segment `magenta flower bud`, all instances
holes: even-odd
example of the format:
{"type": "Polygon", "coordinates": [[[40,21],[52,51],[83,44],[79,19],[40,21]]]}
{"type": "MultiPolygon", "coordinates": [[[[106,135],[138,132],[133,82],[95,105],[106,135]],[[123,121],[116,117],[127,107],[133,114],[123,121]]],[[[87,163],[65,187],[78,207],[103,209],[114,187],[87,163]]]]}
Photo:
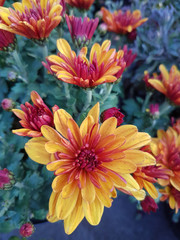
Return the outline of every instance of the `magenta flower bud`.
{"type": "Polygon", "coordinates": [[[14,174],[10,171],[8,169],[4,168],[5,169],[0,170],[0,189],[6,190],[10,190],[14,184],[15,183],[14,174]]]}
{"type": "Polygon", "coordinates": [[[159,104],[150,104],[149,108],[150,112],[150,113],[153,117],[158,118],[159,116],[159,112],[160,114],[159,109],[159,104]]]}
{"type": "Polygon", "coordinates": [[[6,99],[3,99],[1,103],[1,107],[6,111],[8,111],[12,110],[14,106],[14,101],[13,103],[12,99],[4,98],[6,99]]]}
{"type": "Polygon", "coordinates": [[[30,222],[26,222],[28,223],[23,224],[20,229],[19,231],[21,236],[24,237],[28,238],[29,237],[33,234],[35,229],[33,224],[30,222]]]}
{"type": "Polygon", "coordinates": [[[154,198],[153,200],[150,196],[146,196],[144,200],[142,201],[141,202],[141,206],[143,210],[145,213],[156,212],[158,208],[158,206],[154,200],[154,198]]]}
{"type": "Polygon", "coordinates": [[[126,116],[119,111],[121,109],[118,109],[115,107],[112,108],[106,109],[106,110],[102,112],[100,117],[101,121],[102,122],[103,122],[107,119],[111,117],[115,117],[117,120],[117,127],[121,125],[122,122],[123,124],[123,117],[126,116]]]}

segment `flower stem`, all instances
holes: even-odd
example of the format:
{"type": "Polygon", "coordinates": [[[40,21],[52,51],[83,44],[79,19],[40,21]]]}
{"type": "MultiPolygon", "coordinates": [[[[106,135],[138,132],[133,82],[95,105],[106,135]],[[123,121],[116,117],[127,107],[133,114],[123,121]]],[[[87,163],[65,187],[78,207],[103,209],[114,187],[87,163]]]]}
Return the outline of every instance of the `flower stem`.
{"type": "Polygon", "coordinates": [[[173,110],[175,108],[166,101],[161,105],[160,112],[159,116],[160,114],[160,116],[165,114],[173,110]]]}
{"type": "Polygon", "coordinates": [[[28,83],[27,73],[25,67],[22,62],[18,53],[16,49],[12,52],[12,55],[20,72],[21,80],[22,78],[23,82],[28,83]]]}
{"type": "Polygon", "coordinates": [[[100,103],[103,104],[110,94],[112,90],[113,86],[113,83],[109,83],[107,84],[106,85],[106,91],[104,96],[101,100],[100,103]]]}
{"type": "Polygon", "coordinates": [[[42,55],[44,61],[48,55],[48,49],[46,44],[45,43],[42,47],[42,55]]]}
{"type": "Polygon", "coordinates": [[[70,94],[69,87],[68,83],[63,82],[65,93],[65,97],[66,95],[67,100],[70,99],[70,94]]]}
{"type": "Polygon", "coordinates": [[[82,110],[79,114],[77,118],[77,121],[79,121],[81,115],[87,110],[91,103],[92,99],[92,89],[86,89],[86,95],[87,93],[86,97],[86,101],[82,110]]]}
{"type": "Polygon", "coordinates": [[[148,104],[150,99],[152,95],[152,92],[148,92],[145,98],[145,100],[142,106],[142,112],[145,112],[147,105],[148,104]]]}

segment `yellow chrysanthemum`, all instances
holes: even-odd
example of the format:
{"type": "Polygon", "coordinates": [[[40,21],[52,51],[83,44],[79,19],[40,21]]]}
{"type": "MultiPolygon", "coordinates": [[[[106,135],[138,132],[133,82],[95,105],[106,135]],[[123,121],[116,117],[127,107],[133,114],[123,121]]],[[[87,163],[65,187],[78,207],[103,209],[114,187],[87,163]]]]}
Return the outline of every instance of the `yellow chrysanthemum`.
{"type": "Polygon", "coordinates": [[[159,78],[154,77],[154,79],[149,79],[148,81],[152,87],[153,87],[157,90],[162,93],[170,100],[175,104],[178,105],[180,105],[180,72],[175,65],[172,66],[169,73],[168,72],[164,65],[161,64],[159,67],[161,74],[162,79],[157,79],[159,78]]]}
{"type": "Polygon", "coordinates": [[[111,42],[108,40],[104,41],[101,46],[97,42],[92,46],[89,59],[86,57],[87,53],[87,47],[83,47],[80,51],[78,55],[73,51],[68,43],[65,39],[58,39],[57,42],[57,47],[59,51],[58,55],[51,55],[46,58],[47,64],[43,63],[48,70],[51,74],[55,74],[58,79],[68,83],[77,85],[84,88],[88,88],[96,86],[105,83],[115,82],[122,74],[125,68],[126,64],[123,57],[124,53],[123,50],[119,50],[117,53],[115,49],[110,49],[111,42]]]}
{"type": "Polygon", "coordinates": [[[24,36],[31,39],[37,39],[42,41],[47,38],[53,29],[60,23],[61,19],[61,10],[62,12],[61,0],[22,0],[22,3],[18,2],[12,4],[14,9],[10,8],[0,7],[0,17],[2,21],[0,24],[0,29],[2,29],[12,33],[24,36]]]}
{"type": "Polygon", "coordinates": [[[48,126],[42,126],[41,131],[44,137],[33,138],[26,144],[25,148],[30,158],[39,163],[46,164],[49,171],[55,171],[55,178],[52,184],[53,191],[50,198],[49,205],[49,212],[47,218],[51,223],[60,220],[64,220],[65,233],[71,234],[76,228],[82,220],[84,216],[91,225],[97,225],[100,221],[103,213],[104,207],[111,207],[112,199],[117,196],[116,189],[119,188],[120,190],[132,195],[139,200],[144,199],[145,193],[139,186],[131,174],[136,171],[137,167],[147,166],[155,164],[155,160],[151,154],[139,150],[139,148],[149,143],[151,139],[148,134],[139,132],[135,126],[131,125],[125,125],[117,128],[117,119],[112,117],[104,121],[102,125],[99,124],[99,102],[91,110],[79,128],[72,116],[62,109],[57,110],[54,115],[54,122],[56,130],[48,126]]]}
{"type": "Polygon", "coordinates": [[[171,127],[169,127],[167,131],[162,130],[158,130],[157,134],[157,138],[154,138],[151,143],[151,147],[153,155],[155,156],[158,164],[162,166],[162,168],[166,169],[168,170],[167,175],[168,179],[159,179],[159,183],[163,186],[166,186],[170,184],[179,191],[180,191],[180,134],[175,130],[171,127]]]}

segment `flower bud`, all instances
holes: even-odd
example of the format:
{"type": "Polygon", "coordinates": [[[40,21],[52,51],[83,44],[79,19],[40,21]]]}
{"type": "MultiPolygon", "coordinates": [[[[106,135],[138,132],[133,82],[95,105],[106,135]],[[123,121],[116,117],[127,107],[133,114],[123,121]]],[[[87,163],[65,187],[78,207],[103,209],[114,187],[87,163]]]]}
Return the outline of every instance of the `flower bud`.
{"type": "Polygon", "coordinates": [[[0,170],[0,189],[5,190],[10,190],[14,184],[15,183],[14,174],[10,171],[8,169],[4,168],[5,169],[0,170]]]}
{"type": "Polygon", "coordinates": [[[119,111],[121,109],[118,109],[115,107],[107,109],[106,110],[102,112],[100,117],[101,121],[102,122],[103,122],[107,119],[111,117],[115,117],[117,120],[117,127],[120,126],[123,121],[123,117],[126,116],[119,111]]]}
{"type": "Polygon", "coordinates": [[[13,82],[17,79],[18,75],[16,72],[12,71],[11,71],[9,72],[8,73],[7,78],[8,80],[13,82]]]}
{"type": "Polygon", "coordinates": [[[105,35],[107,32],[108,27],[107,26],[105,23],[101,23],[98,28],[98,30],[101,35],[105,35]]]}
{"type": "Polygon", "coordinates": [[[95,13],[95,17],[99,18],[99,20],[101,20],[103,16],[102,10],[101,12],[100,10],[95,13]]]}
{"type": "Polygon", "coordinates": [[[154,200],[154,198],[153,200],[150,196],[146,196],[144,200],[142,201],[141,202],[141,206],[143,210],[145,213],[156,212],[158,208],[158,206],[154,200]]]}
{"type": "Polygon", "coordinates": [[[149,108],[151,116],[154,118],[159,118],[159,112],[160,114],[159,109],[159,104],[150,104],[149,108]]]}
{"type": "Polygon", "coordinates": [[[27,237],[26,238],[31,236],[34,232],[35,229],[33,224],[30,222],[26,222],[28,223],[23,224],[20,229],[20,231],[19,231],[21,236],[23,237],[27,237]]]}
{"type": "Polygon", "coordinates": [[[6,111],[11,111],[9,110],[13,109],[14,105],[14,101],[13,103],[12,99],[4,98],[6,99],[3,99],[1,103],[1,107],[6,111]]]}

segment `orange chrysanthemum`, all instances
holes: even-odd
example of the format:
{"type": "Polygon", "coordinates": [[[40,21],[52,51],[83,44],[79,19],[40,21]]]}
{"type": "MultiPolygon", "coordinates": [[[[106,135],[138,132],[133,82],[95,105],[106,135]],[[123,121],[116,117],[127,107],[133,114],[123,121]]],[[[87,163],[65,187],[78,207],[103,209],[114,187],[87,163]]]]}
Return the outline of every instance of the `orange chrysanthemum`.
{"type": "Polygon", "coordinates": [[[2,23],[0,23],[0,29],[6,30],[15,34],[21,35],[31,39],[35,39],[43,41],[44,39],[48,37],[52,30],[60,23],[61,19],[60,15],[62,10],[61,3],[60,5],[61,0],[22,0],[22,3],[17,2],[13,4],[14,9],[10,8],[0,7],[0,16],[2,19],[2,23]]]}
{"type": "Polygon", "coordinates": [[[101,46],[97,42],[93,45],[91,50],[89,60],[86,58],[87,52],[87,47],[83,47],[80,52],[78,56],[76,56],[76,52],[72,51],[70,46],[65,39],[58,39],[57,42],[57,47],[59,51],[58,55],[51,55],[46,58],[47,64],[43,63],[46,68],[48,69],[51,74],[55,74],[59,80],[85,88],[93,87],[104,83],[111,82],[115,82],[122,74],[125,68],[126,64],[123,58],[123,54],[124,54],[123,50],[119,50],[117,53],[115,49],[109,49],[111,44],[109,40],[104,41],[101,46]]]}
{"type": "Polygon", "coordinates": [[[161,189],[159,190],[162,195],[160,199],[160,201],[164,201],[168,200],[170,208],[173,209],[175,209],[175,213],[179,213],[178,212],[180,208],[180,191],[179,191],[171,185],[167,186],[163,189],[161,189]]]}
{"type": "Polygon", "coordinates": [[[87,10],[88,10],[94,2],[96,0],[65,0],[66,2],[67,3],[73,7],[74,7],[84,10],[82,9],[87,10]]]}
{"type": "Polygon", "coordinates": [[[170,170],[167,173],[168,178],[167,180],[163,179],[158,179],[159,183],[163,186],[168,186],[166,185],[172,184],[174,188],[176,188],[179,192],[180,190],[180,134],[177,132],[171,127],[169,127],[167,131],[162,130],[158,130],[157,134],[157,138],[153,138],[151,145],[152,152],[156,158],[158,164],[160,164],[162,168],[170,170]]]}
{"type": "Polygon", "coordinates": [[[88,115],[79,127],[70,115],[62,109],[56,111],[54,115],[54,121],[56,130],[48,126],[42,126],[41,131],[44,137],[34,138],[26,144],[25,149],[31,159],[42,164],[47,164],[47,169],[51,171],[55,171],[55,178],[52,184],[53,191],[50,198],[49,205],[49,213],[47,217],[50,222],[54,222],[60,220],[64,220],[65,233],[71,234],[85,217],[91,225],[97,225],[100,221],[103,213],[104,207],[111,207],[112,199],[116,197],[116,188],[120,188],[136,197],[139,201],[145,198],[145,192],[141,190],[138,184],[132,176],[131,173],[135,172],[138,166],[146,166],[155,164],[155,160],[151,154],[144,152],[138,149],[150,142],[150,136],[146,133],[139,133],[136,127],[132,125],[124,125],[117,128],[117,119],[112,117],[104,121],[102,125],[99,124],[99,105],[98,103],[89,111],[88,115]]]}
{"type": "Polygon", "coordinates": [[[162,80],[157,79],[149,79],[148,82],[157,90],[162,93],[170,100],[175,104],[178,105],[180,105],[180,72],[175,65],[172,66],[169,73],[168,72],[164,65],[160,65],[159,68],[161,72],[162,80]]]}
{"type": "Polygon", "coordinates": [[[131,11],[127,10],[128,11],[124,12],[121,10],[116,11],[112,13],[107,10],[106,8],[102,7],[101,10],[103,14],[102,20],[105,22],[108,28],[108,30],[119,34],[126,34],[130,33],[138,27],[148,20],[148,18],[146,18],[142,19],[141,14],[142,13],[138,10],[136,10],[131,13],[131,11]]]}

